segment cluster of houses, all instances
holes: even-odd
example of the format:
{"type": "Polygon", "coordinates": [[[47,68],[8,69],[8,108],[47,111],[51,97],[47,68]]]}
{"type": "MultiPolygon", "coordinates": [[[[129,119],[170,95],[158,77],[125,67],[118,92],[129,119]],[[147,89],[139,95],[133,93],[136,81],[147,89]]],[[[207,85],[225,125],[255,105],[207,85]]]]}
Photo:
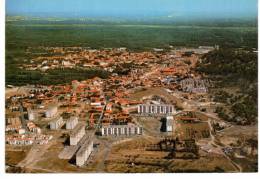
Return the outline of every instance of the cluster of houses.
{"type": "Polygon", "coordinates": [[[10,118],[7,118],[6,123],[7,124],[5,130],[6,132],[10,131],[15,132],[19,132],[19,129],[23,128],[22,127],[21,121],[19,117],[14,117],[10,118]]]}
{"type": "Polygon", "coordinates": [[[14,135],[7,135],[6,138],[6,143],[12,145],[28,145],[37,144],[41,145],[46,144],[54,137],[52,135],[34,134],[18,134],[14,135]]]}
{"type": "Polygon", "coordinates": [[[144,116],[146,115],[166,117],[166,131],[170,133],[173,129],[173,115],[177,112],[173,104],[164,102],[148,103],[143,99],[134,99],[129,97],[138,90],[151,87],[163,87],[171,90],[175,90],[179,84],[184,92],[201,93],[207,93],[207,81],[191,78],[190,69],[196,64],[199,59],[197,52],[189,53],[181,51],[175,51],[165,52],[158,49],[152,52],[129,52],[125,48],[96,50],[80,47],[39,47],[47,51],[50,55],[39,56],[31,60],[31,63],[23,64],[20,68],[28,70],[40,70],[44,71],[48,69],[63,68],[83,68],[100,67],[111,73],[107,79],[102,79],[97,77],[80,81],[74,79],[70,84],[45,86],[43,85],[28,85],[24,87],[26,94],[18,95],[14,95],[7,99],[6,106],[7,115],[6,130],[8,133],[6,140],[7,144],[16,145],[47,144],[52,139],[51,135],[42,134],[44,130],[37,126],[37,121],[46,122],[51,130],[47,132],[59,132],[64,124],[69,134],[69,145],[73,154],[76,158],[76,164],[80,166],[84,165],[93,150],[93,136],[86,134],[86,129],[99,129],[102,136],[107,137],[111,136],[116,137],[120,136],[127,137],[143,135],[144,129],[133,120],[133,116],[144,116]],[[80,122],[84,118],[84,124],[80,122]]]}
{"type": "Polygon", "coordinates": [[[184,92],[195,93],[207,93],[208,91],[208,86],[210,86],[210,84],[209,80],[204,80],[198,79],[189,78],[182,80],[180,83],[181,87],[184,92]]]}

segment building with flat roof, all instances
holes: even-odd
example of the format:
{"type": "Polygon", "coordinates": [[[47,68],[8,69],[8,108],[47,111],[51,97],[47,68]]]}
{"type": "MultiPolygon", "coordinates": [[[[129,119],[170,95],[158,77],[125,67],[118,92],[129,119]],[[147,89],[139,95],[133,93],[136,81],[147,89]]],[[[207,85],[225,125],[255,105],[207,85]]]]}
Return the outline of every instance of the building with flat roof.
{"type": "Polygon", "coordinates": [[[172,132],[173,130],[173,119],[174,121],[173,116],[167,116],[166,119],[166,132],[172,132]]]}
{"type": "Polygon", "coordinates": [[[59,117],[56,118],[51,121],[50,120],[49,126],[50,124],[50,129],[52,130],[56,130],[60,128],[63,124],[63,118],[59,116],[59,117]]]}
{"type": "Polygon", "coordinates": [[[28,120],[33,121],[31,120],[36,120],[38,116],[36,111],[32,109],[28,108],[27,110],[28,116],[28,120]]]}
{"type": "Polygon", "coordinates": [[[70,145],[77,145],[80,140],[85,134],[85,125],[81,123],[78,123],[74,129],[70,132],[70,145]]]}
{"type": "Polygon", "coordinates": [[[102,136],[125,136],[138,135],[142,135],[143,133],[143,128],[134,124],[128,124],[126,125],[114,125],[102,126],[101,130],[102,136]]]}
{"type": "Polygon", "coordinates": [[[49,106],[48,107],[45,113],[45,116],[48,118],[54,117],[56,115],[58,111],[58,105],[54,104],[53,104],[49,106]]]}
{"type": "Polygon", "coordinates": [[[66,129],[69,129],[67,130],[72,129],[78,124],[78,117],[74,116],[72,117],[70,117],[66,122],[66,129]]]}
{"type": "Polygon", "coordinates": [[[161,104],[141,104],[139,105],[138,106],[138,113],[141,114],[172,114],[176,113],[176,111],[173,105],[161,104]]]}
{"type": "Polygon", "coordinates": [[[93,150],[93,140],[94,139],[90,138],[84,142],[79,150],[76,154],[76,165],[79,166],[83,166],[88,159],[90,155],[93,150]]]}
{"type": "Polygon", "coordinates": [[[190,78],[189,78],[182,80],[180,83],[181,87],[184,92],[195,93],[206,93],[208,92],[208,88],[206,87],[210,86],[210,84],[209,80],[196,79],[190,78]]]}

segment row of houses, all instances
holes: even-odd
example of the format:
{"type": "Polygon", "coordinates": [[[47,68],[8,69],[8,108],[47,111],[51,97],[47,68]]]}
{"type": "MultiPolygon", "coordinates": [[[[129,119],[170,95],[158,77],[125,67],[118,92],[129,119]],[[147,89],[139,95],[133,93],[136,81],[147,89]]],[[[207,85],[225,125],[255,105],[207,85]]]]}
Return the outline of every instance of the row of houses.
{"type": "Polygon", "coordinates": [[[209,80],[204,80],[198,79],[189,78],[182,80],[180,83],[181,87],[184,92],[195,93],[207,93],[208,89],[207,87],[211,85],[210,84],[209,80]]]}
{"type": "Polygon", "coordinates": [[[10,131],[14,132],[18,132],[20,128],[21,130],[22,126],[21,124],[13,124],[15,125],[9,124],[11,125],[7,125],[5,129],[6,132],[10,131]]]}
{"type": "Polygon", "coordinates": [[[22,128],[22,126],[21,119],[18,117],[9,117],[11,118],[7,118],[6,122],[7,124],[5,130],[5,131],[9,132],[8,131],[16,132],[20,131],[18,130],[22,128]]]}
{"type": "Polygon", "coordinates": [[[28,135],[21,134],[23,135],[15,135],[7,136],[6,139],[6,143],[10,145],[26,145],[39,144],[41,145],[46,144],[54,137],[50,135],[44,135],[40,134],[34,135],[26,134],[28,135]]]}
{"type": "Polygon", "coordinates": [[[27,127],[29,131],[33,133],[40,134],[41,132],[41,128],[36,126],[36,125],[32,122],[31,121],[27,123],[27,127]]]}

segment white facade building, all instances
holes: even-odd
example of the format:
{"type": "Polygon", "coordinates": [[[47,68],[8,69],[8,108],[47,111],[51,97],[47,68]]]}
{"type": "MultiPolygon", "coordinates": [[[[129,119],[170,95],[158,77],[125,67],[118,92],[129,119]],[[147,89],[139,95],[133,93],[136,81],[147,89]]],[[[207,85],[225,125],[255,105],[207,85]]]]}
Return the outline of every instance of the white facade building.
{"type": "Polygon", "coordinates": [[[78,143],[85,134],[85,125],[78,123],[80,124],[76,124],[78,125],[71,131],[70,136],[70,145],[77,145],[78,143]]]}
{"type": "Polygon", "coordinates": [[[176,113],[176,111],[173,105],[159,104],[160,105],[156,104],[141,104],[139,105],[138,106],[138,113],[141,114],[172,114],[176,113]]]}
{"type": "Polygon", "coordinates": [[[82,146],[76,154],[76,165],[79,166],[83,166],[88,159],[90,155],[93,150],[93,141],[90,137],[90,139],[86,140],[82,146]]]}
{"type": "Polygon", "coordinates": [[[54,117],[57,113],[58,111],[58,106],[56,105],[50,105],[47,109],[45,113],[45,116],[48,118],[54,117]]]}
{"type": "Polygon", "coordinates": [[[143,128],[133,124],[129,124],[127,125],[114,125],[102,126],[101,130],[102,134],[102,136],[109,136],[113,135],[115,136],[119,136],[126,135],[124,136],[137,135],[142,135],[143,133],[143,128]]]}
{"type": "Polygon", "coordinates": [[[50,129],[52,130],[56,130],[60,128],[63,123],[63,118],[62,117],[58,117],[56,118],[51,121],[50,120],[49,126],[50,124],[50,129]]]}
{"type": "Polygon", "coordinates": [[[33,121],[31,120],[36,120],[37,119],[37,115],[36,111],[32,110],[33,109],[29,109],[27,110],[28,116],[28,120],[33,121]]]}
{"type": "Polygon", "coordinates": [[[78,124],[78,117],[72,116],[74,117],[69,117],[71,118],[67,120],[66,123],[66,129],[69,129],[67,130],[72,129],[78,124]]]}
{"type": "Polygon", "coordinates": [[[166,131],[168,132],[172,132],[173,130],[173,116],[167,116],[166,119],[166,131]]]}

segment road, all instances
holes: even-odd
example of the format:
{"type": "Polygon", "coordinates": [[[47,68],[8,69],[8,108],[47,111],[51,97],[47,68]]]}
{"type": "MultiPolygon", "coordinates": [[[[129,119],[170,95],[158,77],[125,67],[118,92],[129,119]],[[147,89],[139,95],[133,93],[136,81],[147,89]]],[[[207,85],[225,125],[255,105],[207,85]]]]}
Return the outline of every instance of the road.
{"type": "MultiPolygon", "coordinates": [[[[217,148],[222,151],[223,146],[219,146],[215,141],[215,137],[212,133],[211,131],[213,131],[213,129],[211,124],[211,120],[209,117],[208,122],[208,124],[210,128],[211,144],[217,148]]],[[[242,172],[243,171],[241,166],[236,163],[233,161],[232,161],[230,157],[223,152],[224,153],[222,153],[224,157],[230,161],[230,162],[238,172],[242,172]]]]}
{"type": "Polygon", "coordinates": [[[103,154],[101,160],[98,164],[96,168],[96,172],[98,173],[102,173],[105,172],[105,162],[107,159],[112,147],[112,143],[107,141],[100,140],[100,142],[104,145],[103,154]]]}

